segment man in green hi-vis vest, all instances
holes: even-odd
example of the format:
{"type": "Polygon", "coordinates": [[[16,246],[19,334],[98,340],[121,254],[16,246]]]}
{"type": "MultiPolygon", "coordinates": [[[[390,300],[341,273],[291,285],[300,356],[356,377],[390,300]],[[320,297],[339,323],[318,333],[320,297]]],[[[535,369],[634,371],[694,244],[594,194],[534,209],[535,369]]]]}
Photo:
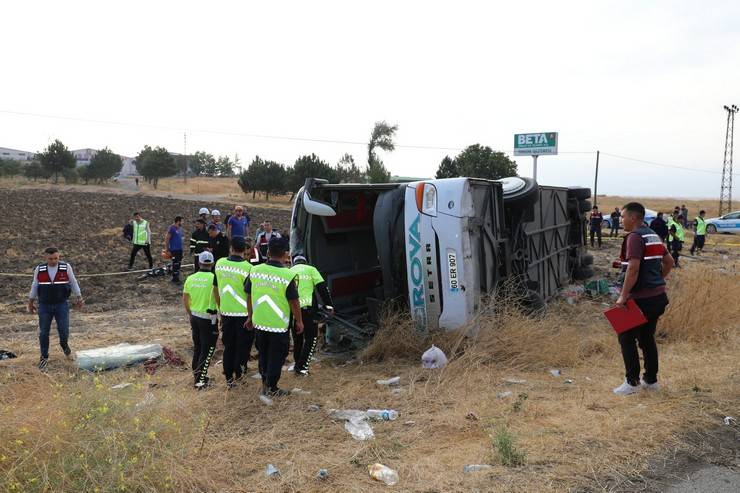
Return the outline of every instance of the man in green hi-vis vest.
{"type": "Polygon", "coordinates": [[[133,245],[128,266],[128,270],[132,270],[138,250],[143,250],[148,262],[149,269],[152,269],[153,265],[153,260],[150,247],[151,241],[151,231],[149,222],[147,220],[143,219],[141,213],[137,212],[133,213],[132,228],[132,238],[131,240],[133,245]]]}
{"type": "Polygon", "coordinates": [[[705,244],[707,224],[705,218],[706,211],[701,210],[699,214],[694,221],[694,226],[695,234],[691,249],[690,250],[691,255],[697,254],[701,254],[703,248],[705,244]]]}
{"type": "Polygon", "coordinates": [[[214,275],[211,269],[214,262],[213,256],[210,252],[206,251],[199,254],[200,271],[189,276],[186,280],[183,290],[183,303],[190,320],[194,346],[192,368],[195,380],[195,387],[199,389],[205,387],[208,383],[207,373],[211,358],[215,350],[218,334],[217,316],[218,304],[218,291],[213,287],[214,281],[214,275]]]}
{"type": "Polygon", "coordinates": [[[293,333],[294,363],[294,374],[305,376],[309,374],[309,366],[318,342],[318,323],[319,311],[314,292],[318,292],[323,302],[325,308],[331,316],[333,312],[333,304],[327,284],[318,270],[313,266],[307,263],[307,259],[302,255],[296,255],[293,259],[293,265],[291,270],[297,274],[299,299],[304,325],[304,334],[293,333]]]}
{"type": "Polygon", "coordinates": [[[287,268],[289,244],[287,239],[274,237],[270,241],[268,247],[268,262],[253,266],[245,283],[245,291],[247,295],[247,306],[249,317],[244,327],[248,329],[256,329],[255,340],[259,355],[259,369],[262,379],[262,395],[282,396],[290,393],[277,387],[282,368],[289,351],[290,337],[288,330],[292,313],[297,333],[303,333],[303,324],[296,281],[296,274],[287,268]]]}
{"type": "Polygon", "coordinates": [[[245,282],[253,265],[245,259],[246,243],[243,237],[235,237],[230,248],[230,256],[220,259],[216,262],[214,282],[220,298],[220,309],[222,324],[222,341],[224,345],[223,362],[223,371],[229,388],[233,387],[234,383],[241,378],[246,369],[254,337],[254,330],[245,328],[245,323],[247,319],[247,295],[244,289],[245,282]]]}

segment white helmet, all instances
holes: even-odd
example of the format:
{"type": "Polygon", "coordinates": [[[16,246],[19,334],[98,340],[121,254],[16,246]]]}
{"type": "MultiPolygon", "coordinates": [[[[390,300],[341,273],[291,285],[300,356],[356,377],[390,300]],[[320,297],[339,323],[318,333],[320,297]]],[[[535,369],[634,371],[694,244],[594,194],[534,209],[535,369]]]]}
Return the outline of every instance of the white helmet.
{"type": "Polygon", "coordinates": [[[199,214],[210,214],[209,209],[203,207],[199,209],[199,214]]]}
{"type": "Polygon", "coordinates": [[[215,209],[211,211],[211,215],[214,216],[220,216],[221,214],[219,210],[218,210],[215,209]]]}

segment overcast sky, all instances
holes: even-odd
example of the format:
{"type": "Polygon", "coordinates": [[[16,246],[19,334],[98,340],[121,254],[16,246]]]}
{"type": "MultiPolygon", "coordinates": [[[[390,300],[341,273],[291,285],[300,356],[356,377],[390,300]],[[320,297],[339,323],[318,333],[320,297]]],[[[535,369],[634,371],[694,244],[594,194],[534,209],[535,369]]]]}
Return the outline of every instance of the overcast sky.
{"type": "MultiPolygon", "coordinates": [[[[349,151],[362,166],[367,162],[364,145],[280,140],[244,136],[250,134],[366,142],[375,120],[398,124],[397,144],[460,149],[475,142],[511,153],[515,132],[559,131],[561,155],[539,158],[539,180],[541,184],[593,186],[595,151],[601,149],[599,193],[647,196],[718,197],[725,136],[724,104],[740,104],[740,1],[699,1],[469,2],[396,1],[166,2],[161,0],[116,2],[3,2],[0,7],[2,58],[0,89],[0,146],[36,151],[58,137],[71,149],[108,147],[121,154],[133,156],[146,144],[183,152],[183,133],[187,132],[187,150],[239,156],[245,165],[256,155],[289,164],[302,154],[313,152],[331,163],[349,151]],[[139,124],[132,126],[21,116],[7,111],[139,124]],[[616,159],[603,152],[701,170],[687,171],[616,159]]],[[[402,147],[382,157],[393,175],[432,177],[441,159],[458,151],[402,147]]],[[[532,176],[531,157],[517,157],[520,175],[532,176]]]]}

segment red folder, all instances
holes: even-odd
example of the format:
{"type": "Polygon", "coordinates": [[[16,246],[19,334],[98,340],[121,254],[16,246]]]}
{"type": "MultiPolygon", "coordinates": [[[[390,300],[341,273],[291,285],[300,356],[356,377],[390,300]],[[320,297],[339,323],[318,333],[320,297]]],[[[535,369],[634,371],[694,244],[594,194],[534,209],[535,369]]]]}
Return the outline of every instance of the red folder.
{"type": "Polygon", "coordinates": [[[608,320],[617,334],[620,334],[643,324],[647,323],[647,319],[633,299],[629,299],[626,304],[625,308],[617,306],[609,309],[603,313],[608,320]]]}

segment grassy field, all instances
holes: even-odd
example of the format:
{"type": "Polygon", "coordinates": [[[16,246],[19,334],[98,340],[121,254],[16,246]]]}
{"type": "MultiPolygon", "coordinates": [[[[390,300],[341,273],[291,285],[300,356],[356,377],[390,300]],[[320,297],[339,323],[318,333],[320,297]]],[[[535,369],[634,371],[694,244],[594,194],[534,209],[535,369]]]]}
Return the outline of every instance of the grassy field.
{"type": "MultiPolygon", "coordinates": [[[[734,300],[738,284],[736,256],[729,265],[710,255],[704,261],[691,263],[669,280],[672,302],[659,327],[662,391],[623,398],[612,395],[611,388],[621,382],[623,369],[617,341],[601,315],[603,299],[573,304],[555,303],[545,317],[533,319],[522,316],[503,300],[486,311],[469,327],[423,340],[403,317],[390,317],[366,351],[350,361],[322,358],[307,380],[284,374],[282,385],[311,391],[311,395],[293,395],[267,407],[257,399],[258,383],[251,378],[234,391],[226,391],[215,364],[211,373],[218,385],[206,392],[192,391],[189,371],[169,365],[148,376],[141,367],[98,374],[79,372],[53,352],[49,374],[35,371],[36,343],[32,333],[6,332],[3,340],[21,353],[19,359],[3,362],[0,374],[0,488],[4,491],[204,491],[323,491],[364,492],[388,489],[368,477],[367,466],[378,461],[399,471],[398,491],[598,491],[628,485],[649,473],[655,458],[687,448],[686,436],[702,437],[740,407],[737,361],[740,357],[740,306],[734,300]],[[397,421],[374,423],[375,439],[363,442],[353,440],[342,425],[327,415],[331,408],[392,408],[401,412],[397,421]],[[452,360],[443,371],[422,370],[419,364],[420,353],[434,341],[452,360]],[[375,385],[375,379],[401,376],[400,393],[375,385]],[[492,469],[471,474],[462,473],[465,464],[491,464],[492,469]],[[279,468],[281,476],[269,479],[264,472],[268,462],[279,468]],[[320,467],[330,470],[328,480],[314,479],[320,467]],[[133,384],[119,391],[110,387],[124,382],[133,384]],[[562,377],[551,376],[553,367],[562,370],[562,377]],[[701,310],[694,309],[695,299],[702,299],[701,310]]],[[[126,311],[132,327],[121,334],[122,313],[96,314],[84,332],[73,335],[75,348],[157,340],[171,346],[188,360],[189,336],[184,318],[175,307],[160,314],[126,311]],[[136,325],[143,315],[150,323],[136,325]]]]}

